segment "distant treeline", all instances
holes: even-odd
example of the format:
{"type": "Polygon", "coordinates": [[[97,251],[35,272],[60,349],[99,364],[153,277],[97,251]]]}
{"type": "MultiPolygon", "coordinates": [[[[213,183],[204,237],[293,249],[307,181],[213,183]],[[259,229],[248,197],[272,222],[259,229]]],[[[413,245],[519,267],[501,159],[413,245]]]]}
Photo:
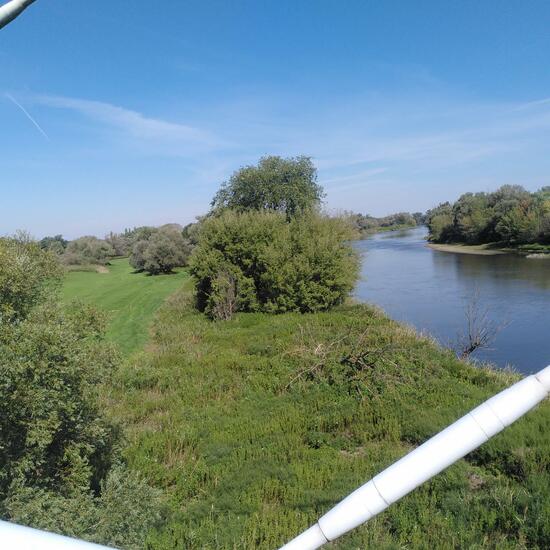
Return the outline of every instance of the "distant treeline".
{"type": "Polygon", "coordinates": [[[480,192],[463,194],[455,203],[446,202],[427,212],[426,217],[430,241],[440,243],[454,243],[477,244],[497,243],[508,246],[539,244],[550,244],[550,186],[544,187],[538,191],[532,193],[519,186],[506,185],[491,193],[480,192]]]}
{"type": "Polygon", "coordinates": [[[195,242],[193,230],[196,224],[190,224],[185,227],[175,223],[171,223],[158,227],[144,226],[128,229],[121,233],[111,232],[103,239],[92,236],[85,236],[69,241],[65,240],[61,235],[43,238],[39,244],[42,249],[55,253],[59,258],[62,264],[74,269],[84,269],[88,266],[107,265],[114,257],[129,257],[131,265],[138,271],[145,271],[152,274],[167,273],[176,267],[185,266],[195,242]]]}
{"type": "Polygon", "coordinates": [[[349,218],[355,229],[359,232],[359,236],[362,237],[380,231],[385,231],[413,227],[424,224],[425,222],[425,216],[420,212],[411,213],[405,212],[401,212],[378,218],[367,214],[349,214],[349,218]]]}

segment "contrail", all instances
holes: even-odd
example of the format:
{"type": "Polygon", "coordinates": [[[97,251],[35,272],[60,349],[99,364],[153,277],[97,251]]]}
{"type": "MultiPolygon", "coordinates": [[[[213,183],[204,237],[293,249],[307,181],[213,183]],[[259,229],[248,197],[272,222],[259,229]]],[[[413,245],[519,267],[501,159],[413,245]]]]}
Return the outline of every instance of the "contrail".
{"type": "Polygon", "coordinates": [[[28,119],[45,138],[49,141],[51,141],[48,135],[38,123],[22,105],[9,93],[5,93],[5,96],[21,110],[28,119]]]}

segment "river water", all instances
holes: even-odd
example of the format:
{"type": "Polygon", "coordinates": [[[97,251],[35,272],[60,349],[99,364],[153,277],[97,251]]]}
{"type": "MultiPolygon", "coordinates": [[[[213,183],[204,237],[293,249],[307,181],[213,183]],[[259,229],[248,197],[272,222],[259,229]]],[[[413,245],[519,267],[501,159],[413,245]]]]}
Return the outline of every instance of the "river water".
{"type": "Polygon", "coordinates": [[[416,228],[411,230],[378,234],[353,244],[362,257],[362,276],[354,293],[357,299],[381,306],[394,319],[408,323],[421,332],[429,333],[444,345],[455,345],[460,335],[465,333],[467,324],[466,310],[473,300],[477,300],[477,311],[486,314],[492,326],[500,328],[490,348],[475,352],[473,358],[491,362],[499,366],[510,366],[523,373],[532,373],[550,364],[550,259],[527,259],[513,255],[481,256],[434,251],[426,246],[426,228],[416,228]]]}

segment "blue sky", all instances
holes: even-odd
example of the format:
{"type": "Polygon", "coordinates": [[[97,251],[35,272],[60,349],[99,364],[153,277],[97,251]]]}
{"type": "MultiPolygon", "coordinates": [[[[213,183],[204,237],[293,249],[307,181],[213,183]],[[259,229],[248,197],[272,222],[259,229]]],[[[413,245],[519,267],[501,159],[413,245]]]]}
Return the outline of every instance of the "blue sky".
{"type": "Polygon", "coordinates": [[[38,0],[23,16],[0,32],[0,235],[24,228],[38,237],[59,232],[71,238],[84,234],[101,234],[137,225],[188,221],[208,210],[209,201],[219,186],[240,165],[252,163],[264,154],[312,155],[327,193],[326,208],[382,215],[397,210],[421,210],[470,190],[491,190],[504,183],[520,183],[532,190],[550,184],[550,5],[547,1],[307,0],[163,0],[38,0]]]}

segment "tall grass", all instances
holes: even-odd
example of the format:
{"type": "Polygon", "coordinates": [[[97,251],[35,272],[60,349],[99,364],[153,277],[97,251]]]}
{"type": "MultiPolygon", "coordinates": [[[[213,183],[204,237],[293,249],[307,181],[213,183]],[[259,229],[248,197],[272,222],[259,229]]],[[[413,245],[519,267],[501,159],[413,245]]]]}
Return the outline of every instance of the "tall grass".
{"type": "MultiPolygon", "coordinates": [[[[109,401],[113,413],[126,423],[129,442],[126,454],[131,466],[164,492],[171,512],[163,529],[150,534],[149,549],[202,548],[275,548],[298,533],[353,489],[480,402],[517,379],[514,374],[473,367],[367,305],[345,305],[331,312],[301,315],[239,314],[229,322],[211,322],[193,309],[189,282],[158,311],[148,352],[129,359],[119,375],[109,401]]],[[[366,525],[332,545],[336,548],[549,548],[550,540],[550,405],[546,404],[366,525]]]]}

